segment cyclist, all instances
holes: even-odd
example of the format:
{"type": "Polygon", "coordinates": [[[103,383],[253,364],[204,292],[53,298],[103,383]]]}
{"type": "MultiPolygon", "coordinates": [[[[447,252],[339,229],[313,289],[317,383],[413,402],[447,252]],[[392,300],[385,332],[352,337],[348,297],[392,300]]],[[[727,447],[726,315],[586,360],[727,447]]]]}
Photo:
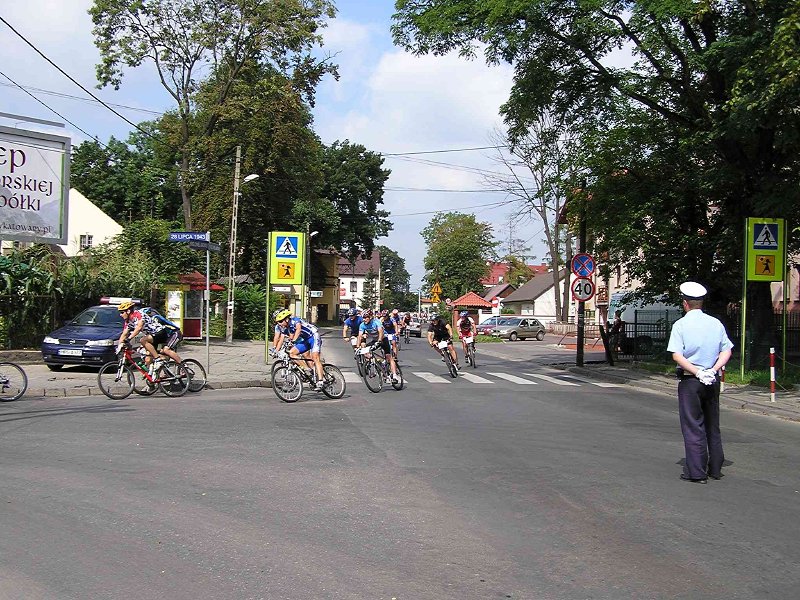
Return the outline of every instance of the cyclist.
{"type": "Polygon", "coordinates": [[[429,344],[437,350],[437,352],[441,352],[436,343],[445,341],[449,344],[447,349],[457,369],[460,370],[460,366],[458,361],[458,357],[452,342],[453,334],[450,324],[445,322],[443,318],[437,314],[431,314],[429,318],[430,322],[427,335],[429,344]]]}
{"type": "Polygon", "coordinates": [[[162,328],[150,318],[135,308],[134,302],[124,301],[118,307],[118,311],[124,323],[123,330],[117,343],[117,351],[118,353],[123,343],[129,338],[133,340],[141,333],[145,334],[140,341],[142,345],[148,353],[145,359],[146,364],[151,365],[151,371],[155,369],[155,366],[161,362],[159,355],[153,344],[154,337],[152,334],[159,332],[162,328]]]}
{"type": "Polygon", "coordinates": [[[400,321],[397,317],[397,309],[394,309],[391,314],[387,310],[383,310],[380,314],[385,336],[387,337],[390,345],[391,346],[392,356],[397,356],[399,335],[402,328],[400,321]]]}
{"type": "Polygon", "coordinates": [[[349,309],[348,314],[348,318],[343,322],[342,336],[345,341],[351,338],[357,338],[359,333],[359,328],[363,319],[359,314],[359,310],[354,307],[349,309]]]}
{"type": "Polygon", "coordinates": [[[462,343],[462,347],[466,358],[467,355],[467,345],[464,338],[472,337],[474,342],[474,338],[477,334],[477,331],[475,322],[469,315],[468,311],[461,311],[459,317],[460,317],[457,325],[459,337],[462,343]]]}
{"type": "Polygon", "coordinates": [[[317,327],[298,317],[292,317],[292,312],[287,309],[279,309],[272,314],[276,324],[272,347],[276,350],[280,349],[285,339],[289,339],[290,343],[289,355],[293,360],[297,360],[309,351],[316,372],[317,378],[315,390],[322,390],[324,386],[324,372],[321,357],[321,351],[322,341],[317,327]]]}
{"type": "Polygon", "coordinates": [[[396,374],[396,369],[389,342],[385,335],[382,321],[375,317],[372,309],[365,309],[362,315],[363,320],[359,328],[358,345],[360,346],[377,342],[383,351],[386,358],[390,363],[391,376],[394,381],[398,381],[399,379],[396,374]]]}
{"type": "Polygon", "coordinates": [[[183,362],[176,350],[177,346],[183,338],[181,330],[176,324],[149,307],[143,307],[138,310],[149,319],[164,328],[155,334],[150,334],[148,341],[153,344],[156,350],[168,356],[178,363],[183,362]],[[163,343],[163,347],[159,350],[158,345],[163,343]]]}

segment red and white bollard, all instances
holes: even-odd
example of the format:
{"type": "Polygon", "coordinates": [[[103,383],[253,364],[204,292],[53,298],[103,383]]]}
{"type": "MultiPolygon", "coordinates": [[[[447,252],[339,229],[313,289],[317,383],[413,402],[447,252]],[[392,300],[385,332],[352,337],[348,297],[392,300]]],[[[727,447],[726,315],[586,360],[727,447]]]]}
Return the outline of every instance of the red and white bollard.
{"type": "Polygon", "coordinates": [[[775,350],[773,346],[770,349],[770,401],[775,403],[775,350]]]}
{"type": "Polygon", "coordinates": [[[720,372],[720,392],[724,392],[725,386],[725,366],[722,366],[720,372]]]}

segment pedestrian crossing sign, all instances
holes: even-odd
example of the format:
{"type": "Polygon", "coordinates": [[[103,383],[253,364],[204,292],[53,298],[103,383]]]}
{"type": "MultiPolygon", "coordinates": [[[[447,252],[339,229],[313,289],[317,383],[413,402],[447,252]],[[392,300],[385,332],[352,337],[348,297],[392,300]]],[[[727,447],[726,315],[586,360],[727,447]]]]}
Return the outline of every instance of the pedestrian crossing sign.
{"type": "Polygon", "coordinates": [[[303,284],[303,272],[305,264],[305,237],[303,233],[278,231],[280,232],[270,232],[269,237],[270,254],[269,259],[269,284],[278,284],[283,285],[290,284],[299,285],[303,284]]]}
{"type": "Polygon", "coordinates": [[[785,260],[785,219],[748,218],[746,229],[746,247],[747,281],[782,281],[784,276],[785,260]]]}

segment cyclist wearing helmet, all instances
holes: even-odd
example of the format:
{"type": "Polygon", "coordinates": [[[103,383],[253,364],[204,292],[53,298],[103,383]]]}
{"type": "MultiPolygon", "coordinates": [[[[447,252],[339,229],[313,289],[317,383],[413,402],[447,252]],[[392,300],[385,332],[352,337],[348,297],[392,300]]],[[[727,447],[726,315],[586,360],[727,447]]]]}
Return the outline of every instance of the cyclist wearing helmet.
{"type": "Polygon", "coordinates": [[[450,324],[445,322],[439,314],[433,314],[429,317],[430,322],[427,335],[429,344],[440,352],[436,343],[446,341],[448,344],[448,350],[455,365],[460,371],[460,366],[458,362],[458,357],[452,342],[453,333],[450,324]]]}
{"type": "Polygon", "coordinates": [[[357,338],[359,333],[359,328],[362,322],[362,318],[355,307],[349,309],[348,314],[348,318],[344,321],[342,333],[343,339],[347,340],[354,337],[357,338]]]}
{"type": "Polygon", "coordinates": [[[401,327],[398,322],[394,313],[390,314],[387,310],[382,310],[380,315],[385,337],[386,337],[393,353],[393,357],[397,352],[397,344],[401,327]]]}
{"type": "Polygon", "coordinates": [[[459,317],[458,326],[459,338],[462,342],[462,346],[465,356],[467,355],[467,346],[465,340],[467,338],[472,337],[474,342],[474,338],[477,333],[475,321],[470,317],[468,311],[461,311],[459,317]]]}
{"type": "Polygon", "coordinates": [[[145,358],[145,362],[149,365],[155,360],[159,360],[159,355],[152,342],[153,337],[153,333],[158,332],[160,329],[151,319],[137,310],[133,302],[125,301],[118,306],[118,311],[124,323],[123,330],[117,343],[117,353],[124,342],[128,339],[134,340],[140,333],[144,332],[145,334],[141,341],[142,346],[146,349],[149,355],[145,358]]]}
{"type": "Polygon", "coordinates": [[[372,309],[365,309],[362,315],[363,320],[360,326],[358,340],[359,346],[363,345],[372,344],[377,342],[381,347],[390,365],[392,379],[397,381],[396,369],[394,360],[391,354],[391,350],[388,339],[384,335],[383,321],[375,317],[372,309]]]}
{"type": "Polygon", "coordinates": [[[298,317],[292,317],[291,311],[287,309],[279,309],[272,314],[275,321],[275,333],[273,341],[273,347],[278,350],[286,337],[292,344],[289,351],[290,357],[295,360],[299,360],[300,356],[309,352],[315,368],[317,376],[316,390],[321,390],[324,386],[324,373],[321,358],[321,350],[322,342],[317,327],[298,317]]]}

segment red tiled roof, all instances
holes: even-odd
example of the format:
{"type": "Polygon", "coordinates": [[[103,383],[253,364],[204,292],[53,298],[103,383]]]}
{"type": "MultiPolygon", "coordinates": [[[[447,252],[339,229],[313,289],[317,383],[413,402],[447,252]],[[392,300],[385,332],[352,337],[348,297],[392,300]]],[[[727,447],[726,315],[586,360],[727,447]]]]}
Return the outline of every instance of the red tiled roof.
{"type": "MultiPolygon", "coordinates": [[[[191,290],[206,290],[206,276],[198,271],[195,271],[190,273],[179,276],[179,282],[185,285],[189,285],[191,290]]],[[[216,283],[211,283],[210,288],[213,291],[220,291],[227,288],[216,283]]]]}
{"type": "Polygon", "coordinates": [[[459,307],[466,307],[491,308],[491,302],[486,301],[474,292],[470,291],[452,302],[450,306],[459,307]]]}
{"type": "Polygon", "coordinates": [[[366,276],[372,268],[376,275],[380,273],[380,255],[378,250],[373,250],[371,257],[367,259],[362,256],[357,257],[353,264],[348,258],[341,256],[338,261],[339,276],[366,276]]]}

